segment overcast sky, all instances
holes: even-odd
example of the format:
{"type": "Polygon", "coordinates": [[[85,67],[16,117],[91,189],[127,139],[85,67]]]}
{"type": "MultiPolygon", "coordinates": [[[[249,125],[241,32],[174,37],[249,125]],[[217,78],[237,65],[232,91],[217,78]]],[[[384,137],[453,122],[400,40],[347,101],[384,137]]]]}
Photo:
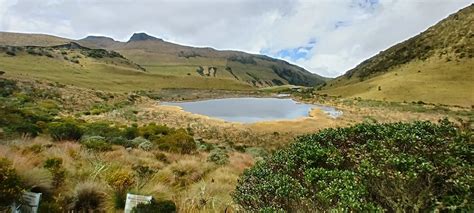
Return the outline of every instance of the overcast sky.
{"type": "Polygon", "coordinates": [[[366,59],[396,43],[418,34],[437,22],[462,8],[474,3],[474,0],[0,0],[0,31],[43,33],[78,39],[90,35],[105,35],[124,42],[135,32],[145,32],[172,42],[195,46],[209,46],[219,49],[230,49],[263,54],[284,59],[301,66],[312,72],[325,76],[334,77],[341,74],[366,59]]]}

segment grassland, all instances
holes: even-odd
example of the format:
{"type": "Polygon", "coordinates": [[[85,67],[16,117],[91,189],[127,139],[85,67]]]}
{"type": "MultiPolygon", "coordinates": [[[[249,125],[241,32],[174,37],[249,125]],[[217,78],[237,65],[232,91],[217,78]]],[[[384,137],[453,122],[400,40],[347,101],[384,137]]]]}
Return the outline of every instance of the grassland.
{"type": "Polygon", "coordinates": [[[474,5],[471,5],[451,15],[425,31],[407,40],[393,46],[366,60],[340,77],[330,81],[323,87],[321,93],[345,97],[360,97],[366,99],[371,99],[404,102],[418,101],[449,105],[473,106],[474,100],[474,58],[474,39],[472,29],[474,22],[474,5]]]}
{"type": "Polygon", "coordinates": [[[386,73],[361,81],[356,78],[348,80],[344,78],[340,78],[328,84],[320,93],[351,98],[358,97],[365,99],[369,99],[393,101],[404,102],[421,101],[429,103],[439,103],[449,105],[471,106],[474,102],[474,60],[466,60],[446,62],[445,59],[432,58],[424,61],[414,61],[405,65],[396,68],[386,73]]]}
{"type": "Polygon", "coordinates": [[[148,72],[144,72],[134,69],[111,63],[107,63],[101,60],[84,57],[80,58],[78,63],[72,63],[61,58],[52,58],[44,56],[34,56],[27,54],[19,54],[15,56],[11,56],[4,53],[0,53],[0,70],[4,71],[6,76],[21,79],[29,78],[40,80],[46,80],[54,82],[86,88],[117,92],[127,92],[141,90],[158,90],[164,88],[193,88],[206,89],[213,88],[218,89],[241,90],[248,90],[252,88],[249,85],[229,79],[209,78],[202,78],[194,76],[172,76],[157,74],[152,71],[148,72]]]}

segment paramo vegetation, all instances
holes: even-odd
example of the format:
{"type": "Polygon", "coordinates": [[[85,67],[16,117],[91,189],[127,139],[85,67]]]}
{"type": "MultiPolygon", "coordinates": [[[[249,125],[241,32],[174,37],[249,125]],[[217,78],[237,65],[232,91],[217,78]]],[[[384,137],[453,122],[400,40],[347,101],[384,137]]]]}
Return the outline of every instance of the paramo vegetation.
{"type": "Polygon", "coordinates": [[[333,209],[338,211],[371,212],[449,211],[470,212],[474,210],[474,197],[473,192],[474,180],[473,171],[474,167],[472,131],[469,127],[459,127],[446,120],[441,120],[438,124],[427,122],[380,124],[365,123],[346,128],[327,129],[315,134],[301,137],[292,145],[275,153],[271,157],[259,162],[252,168],[244,172],[233,195],[236,202],[248,211],[283,212],[315,212],[333,209]]]}

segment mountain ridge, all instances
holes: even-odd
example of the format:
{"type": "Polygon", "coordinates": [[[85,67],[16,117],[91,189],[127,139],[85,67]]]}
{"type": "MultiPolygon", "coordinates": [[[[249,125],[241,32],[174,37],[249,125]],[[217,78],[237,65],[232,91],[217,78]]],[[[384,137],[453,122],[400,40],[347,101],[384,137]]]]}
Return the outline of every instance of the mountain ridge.
{"type": "Polygon", "coordinates": [[[104,49],[117,52],[153,73],[162,75],[181,76],[196,76],[202,78],[228,79],[245,83],[255,87],[263,87],[284,85],[288,84],[313,87],[323,84],[327,79],[288,62],[262,55],[245,53],[245,52],[229,50],[218,50],[208,47],[194,47],[168,42],[145,33],[134,33],[127,42],[116,41],[112,38],[105,36],[97,36],[91,35],[79,40],[66,39],[54,36],[43,35],[39,37],[35,34],[5,33],[0,32],[0,45],[26,46],[24,44],[42,46],[53,46],[67,43],[73,41],[85,47],[92,48],[104,49]],[[15,37],[25,37],[21,40],[15,40],[15,37]]]}
{"type": "Polygon", "coordinates": [[[408,101],[450,104],[469,106],[474,102],[474,98],[472,82],[474,82],[474,28],[474,4],[455,12],[421,33],[413,37],[394,45],[361,63],[341,76],[327,82],[325,86],[321,87],[321,93],[346,97],[359,97],[369,99],[396,101],[408,101]]]}

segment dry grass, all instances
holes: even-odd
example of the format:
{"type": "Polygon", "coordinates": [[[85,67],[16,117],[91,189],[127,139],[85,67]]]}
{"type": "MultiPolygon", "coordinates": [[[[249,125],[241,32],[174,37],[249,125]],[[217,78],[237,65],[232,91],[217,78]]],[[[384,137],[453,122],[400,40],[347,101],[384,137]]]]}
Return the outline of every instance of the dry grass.
{"type": "Polygon", "coordinates": [[[449,105],[470,106],[474,104],[474,60],[470,59],[462,60],[458,62],[454,61],[446,62],[444,58],[433,57],[424,61],[415,61],[395,68],[384,74],[362,81],[355,78],[348,80],[342,77],[328,83],[332,85],[319,93],[345,97],[360,97],[366,99],[384,100],[401,102],[422,101],[429,103],[439,103],[449,105]]]}
{"type": "Polygon", "coordinates": [[[237,179],[241,172],[253,164],[253,159],[250,155],[235,152],[231,153],[230,164],[220,167],[212,163],[207,162],[207,153],[202,152],[191,155],[184,155],[172,153],[164,153],[170,163],[158,161],[153,151],[149,152],[137,149],[127,150],[122,147],[114,147],[113,151],[103,152],[91,152],[84,149],[76,142],[60,142],[52,143],[47,139],[39,137],[38,138],[9,141],[2,141],[0,145],[0,155],[12,161],[15,168],[21,176],[31,188],[35,187],[43,192],[58,193],[72,196],[71,207],[78,203],[85,202],[85,194],[98,195],[103,202],[102,208],[108,211],[115,211],[112,200],[113,190],[107,183],[107,177],[119,170],[127,172],[138,178],[133,166],[140,165],[148,167],[155,171],[150,177],[146,178],[144,187],[133,185],[129,192],[154,196],[155,199],[166,199],[175,201],[181,212],[220,212],[227,207],[233,205],[230,193],[234,188],[237,179]],[[51,183],[51,173],[43,167],[45,160],[52,157],[61,158],[63,162],[61,167],[66,170],[66,180],[60,188],[53,189],[51,183]],[[40,144],[43,148],[38,152],[32,152],[30,147],[40,144]],[[202,199],[207,200],[204,206],[202,199]]]}

